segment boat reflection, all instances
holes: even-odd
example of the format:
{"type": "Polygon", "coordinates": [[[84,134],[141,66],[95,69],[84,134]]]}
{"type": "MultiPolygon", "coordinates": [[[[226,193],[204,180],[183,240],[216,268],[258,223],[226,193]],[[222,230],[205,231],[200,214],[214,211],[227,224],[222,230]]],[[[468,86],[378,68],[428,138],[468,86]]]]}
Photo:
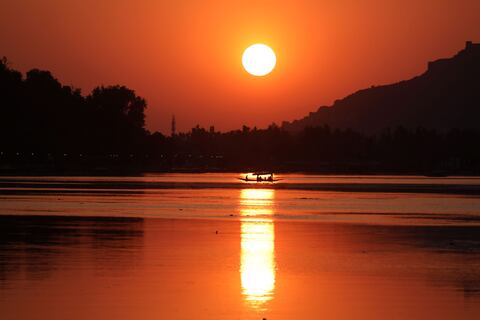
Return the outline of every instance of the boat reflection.
{"type": "Polygon", "coordinates": [[[241,264],[240,268],[241,278],[242,293],[246,302],[252,307],[259,310],[266,310],[265,304],[273,298],[275,286],[275,272],[274,223],[272,218],[273,210],[274,190],[268,189],[242,189],[240,196],[241,236],[241,264]]]}

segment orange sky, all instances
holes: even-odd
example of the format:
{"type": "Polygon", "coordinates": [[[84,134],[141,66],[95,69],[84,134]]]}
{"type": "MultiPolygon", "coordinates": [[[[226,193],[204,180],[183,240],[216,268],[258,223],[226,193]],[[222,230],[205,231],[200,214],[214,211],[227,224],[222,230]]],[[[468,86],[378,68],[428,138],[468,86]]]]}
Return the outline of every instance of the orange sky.
{"type": "Polygon", "coordinates": [[[169,133],[172,113],[176,116],[178,129],[184,131],[197,124],[223,130],[239,128],[242,124],[264,127],[271,123],[299,118],[316,109],[361,88],[393,82],[411,77],[425,70],[427,61],[452,55],[462,48],[466,40],[480,41],[480,1],[476,0],[324,0],[297,1],[153,0],[0,0],[0,56],[6,55],[14,68],[24,72],[35,67],[51,70],[62,83],[80,87],[85,95],[96,85],[124,84],[148,100],[147,123],[149,129],[169,133]],[[277,67],[268,77],[258,78],[249,75],[242,69],[241,56],[245,47],[261,41],[271,46],[277,53],[277,67]]]}

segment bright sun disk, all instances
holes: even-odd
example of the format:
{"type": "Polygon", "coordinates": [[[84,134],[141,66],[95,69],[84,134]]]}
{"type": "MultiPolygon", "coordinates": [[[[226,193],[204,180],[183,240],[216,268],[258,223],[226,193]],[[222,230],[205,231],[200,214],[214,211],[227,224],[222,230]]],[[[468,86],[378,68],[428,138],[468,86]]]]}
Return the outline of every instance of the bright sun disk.
{"type": "Polygon", "coordinates": [[[276,56],[273,50],[268,46],[264,44],[254,44],[247,48],[244,52],[242,58],[242,63],[245,70],[250,74],[256,76],[264,76],[270,73],[275,68],[276,62],[276,56]]]}

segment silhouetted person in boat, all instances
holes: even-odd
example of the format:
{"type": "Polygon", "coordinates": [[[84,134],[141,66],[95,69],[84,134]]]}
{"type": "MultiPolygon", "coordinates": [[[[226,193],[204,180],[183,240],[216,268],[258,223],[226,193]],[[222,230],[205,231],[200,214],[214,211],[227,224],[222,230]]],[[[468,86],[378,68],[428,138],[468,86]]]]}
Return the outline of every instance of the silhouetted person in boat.
{"type": "Polygon", "coordinates": [[[257,182],[261,182],[262,181],[262,177],[259,175],[257,175],[257,182]]]}
{"type": "Polygon", "coordinates": [[[268,177],[268,180],[269,182],[273,182],[274,178],[273,180],[273,173],[268,177]]]}
{"type": "Polygon", "coordinates": [[[245,176],[245,181],[249,181],[248,174],[245,176]]]}

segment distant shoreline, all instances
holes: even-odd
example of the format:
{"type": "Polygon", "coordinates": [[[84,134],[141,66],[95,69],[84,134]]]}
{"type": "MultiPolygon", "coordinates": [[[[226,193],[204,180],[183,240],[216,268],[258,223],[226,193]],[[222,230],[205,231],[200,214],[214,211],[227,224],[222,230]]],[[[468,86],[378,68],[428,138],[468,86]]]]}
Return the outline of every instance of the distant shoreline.
{"type": "MultiPolygon", "coordinates": [[[[11,176],[71,176],[140,176],[151,174],[186,173],[196,174],[223,173],[239,174],[259,171],[266,171],[258,168],[222,169],[190,169],[188,168],[164,170],[141,170],[137,168],[124,168],[119,168],[83,169],[85,168],[74,169],[70,168],[66,169],[52,170],[44,168],[14,169],[0,169],[0,177],[11,176]]],[[[354,176],[358,175],[375,176],[384,176],[388,175],[399,176],[420,176],[428,178],[465,177],[480,177],[480,173],[476,172],[463,171],[457,172],[433,172],[407,171],[391,170],[393,171],[353,170],[269,170],[276,174],[296,174],[336,176],[343,175],[354,176]]]]}
{"type": "Polygon", "coordinates": [[[120,194],[153,190],[178,189],[232,189],[259,188],[264,189],[318,191],[329,192],[374,193],[407,193],[444,194],[474,196],[480,195],[480,183],[468,182],[468,180],[475,180],[477,177],[467,177],[431,178],[420,176],[393,176],[398,178],[405,177],[406,181],[396,181],[388,182],[389,176],[380,176],[376,175],[364,176],[365,181],[361,181],[362,176],[338,176],[338,180],[316,182],[300,181],[287,178],[277,183],[270,183],[244,182],[235,180],[237,173],[231,173],[232,177],[218,181],[198,180],[193,179],[189,181],[187,177],[175,180],[170,177],[153,176],[148,179],[136,179],[141,176],[110,176],[119,179],[110,180],[108,176],[71,176],[70,180],[68,176],[0,176],[0,195],[35,194],[54,194],[59,192],[71,194],[89,193],[96,194],[111,192],[120,194]],[[378,181],[368,180],[368,177],[378,177],[378,181]],[[412,182],[411,179],[418,179],[419,183],[412,182]],[[442,180],[451,178],[451,182],[442,180]],[[103,177],[107,179],[98,179],[103,177]]]}

